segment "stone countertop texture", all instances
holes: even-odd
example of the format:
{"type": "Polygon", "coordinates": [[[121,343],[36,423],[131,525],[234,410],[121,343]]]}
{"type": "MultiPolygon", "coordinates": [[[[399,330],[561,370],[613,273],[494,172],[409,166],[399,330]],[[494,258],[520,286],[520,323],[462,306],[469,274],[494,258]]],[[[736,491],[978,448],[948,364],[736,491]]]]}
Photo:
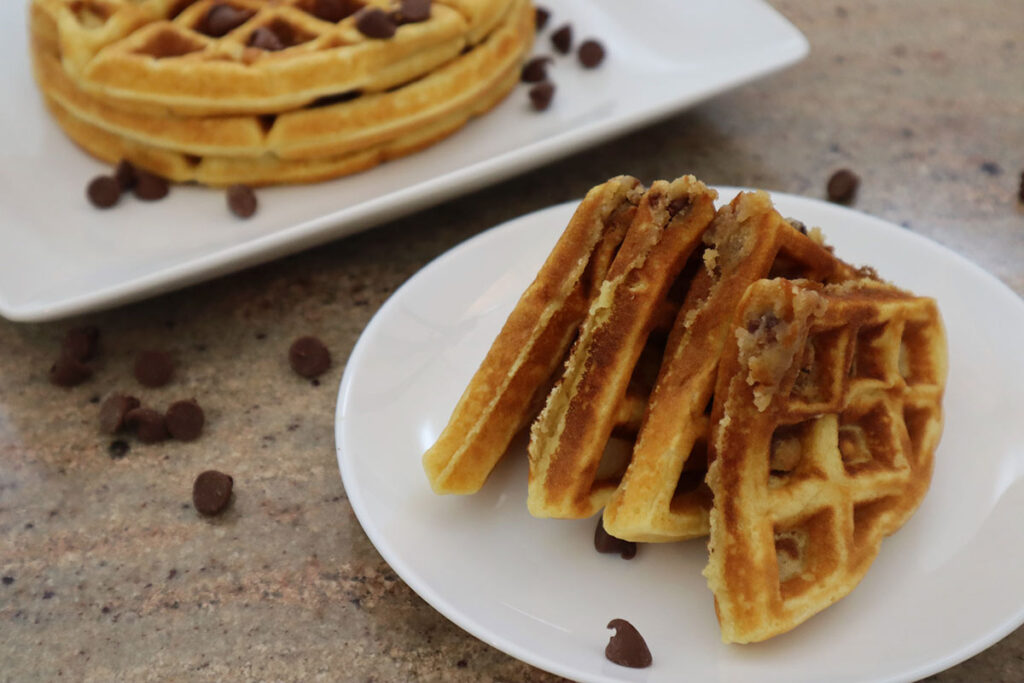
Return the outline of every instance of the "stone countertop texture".
{"type": "MultiPolygon", "coordinates": [[[[398,286],[437,255],[488,227],[524,213],[583,195],[587,188],[613,174],[630,173],[647,180],[692,172],[708,183],[746,185],[822,198],[829,173],[848,166],[863,178],[854,206],[937,240],[992,272],[1019,294],[1024,294],[1024,205],[1016,200],[1024,156],[1024,12],[1011,0],[826,2],[779,0],[774,4],[810,38],[811,56],[787,71],[737,89],[650,127],[476,193],[306,253],[155,299],[54,324],[0,324],[0,680],[168,680],[557,681],[463,633],[415,595],[381,559],[355,520],[338,475],[332,434],[335,397],[347,356],[372,315],[398,286]],[[206,409],[207,429],[197,442],[144,445],[134,441],[125,457],[114,459],[97,427],[98,397],[118,388],[157,406],[194,395],[206,409]],[[51,386],[45,378],[65,329],[91,323],[102,329],[103,358],[94,379],[69,391],[51,386]],[[234,475],[236,496],[227,514],[212,521],[199,518],[190,503],[192,479],[208,467],[234,475]],[[300,334],[314,334],[326,341],[336,362],[317,385],[290,372],[286,348],[300,334]],[[178,374],[165,389],[144,390],[130,377],[133,354],[143,348],[169,348],[178,359],[178,374]]],[[[1024,681],[1024,628],[932,681],[1024,681]]]]}

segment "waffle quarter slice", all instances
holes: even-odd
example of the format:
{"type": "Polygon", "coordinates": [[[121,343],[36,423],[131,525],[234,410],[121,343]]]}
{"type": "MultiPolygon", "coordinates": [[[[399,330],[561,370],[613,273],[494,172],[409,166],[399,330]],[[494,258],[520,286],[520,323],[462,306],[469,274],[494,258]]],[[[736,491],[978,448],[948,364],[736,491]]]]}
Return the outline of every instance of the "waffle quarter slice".
{"type": "Polygon", "coordinates": [[[643,197],[624,241],[588,313],[560,380],[552,391],[540,416],[531,428],[528,506],[531,514],[541,517],[578,518],[591,516],[602,507],[621,476],[621,471],[601,471],[601,462],[628,385],[663,304],[713,218],[715,193],[690,175],[671,182],[656,181],[643,197]]]}
{"type": "Polygon", "coordinates": [[[938,309],[933,299],[917,297],[875,280],[857,280],[830,286],[778,279],[757,281],[744,294],[719,367],[713,408],[708,483],[715,497],[710,516],[709,562],[704,572],[714,596],[724,642],[760,641],[789,630],[848,594],[858,584],[877,555],[883,538],[899,529],[915,511],[929,487],[934,454],[942,429],[941,403],[947,370],[945,335],[938,309]]]}

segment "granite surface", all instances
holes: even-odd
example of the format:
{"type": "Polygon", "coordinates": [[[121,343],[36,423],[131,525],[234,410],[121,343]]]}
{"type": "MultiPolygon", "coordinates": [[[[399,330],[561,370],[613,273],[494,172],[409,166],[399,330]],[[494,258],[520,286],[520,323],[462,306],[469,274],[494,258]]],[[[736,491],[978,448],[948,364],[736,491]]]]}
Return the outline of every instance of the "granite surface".
{"type": "MultiPolygon", "coordinates": [[[[806,0],[780,0],[774,4],[809,37],[812,55],[789,70],[726,94],[653,126],[479,192],[306,253],[159,298],[54,324],[0,324],[0,680],[165,680],[556,681],[462,632],[423,602],[383,562],[355,520],[338,475],[333,442],[334,397],[348,354],[373,313],[400,284],[442,251],[503,220],[583,194],[604,177],[625,172],[647,179],[693,172],[708,183],[746,185],[821,197],[830,172],[849,166],[864,179],[854,206],[931,237],[978,263],[1024,295],[1024,207],[1016,198],[1024,163],[1024,14],[1012,1],[902,0],[837,3],[806,0]],[[99,397],[115,389],[131,391],[156,407],[194,395],[207,410],[207,431],[196,443],[132,444],[126,456],[114,459],[96,425],[99,397]],[[66,391],[45,380],[65,329],[86,322],[102,329],[103,354],[94,380],[66,391]],[[221,519],[201,519],[190,505],[191,481],[207,467],[231,472],[237,485],[233,505],[221,519]],[[291,339],[308,332],[327,341],[336,362],[318,384],[292,374],[285,356],[291,339]],[[165,389],[142,389],[131,379],[131,358],[142,348],[168,348],[178,360],[178,375],[165,389]]],[[[933,680],[942,681],[1024,681],[1024,628],[933,680]]]]}

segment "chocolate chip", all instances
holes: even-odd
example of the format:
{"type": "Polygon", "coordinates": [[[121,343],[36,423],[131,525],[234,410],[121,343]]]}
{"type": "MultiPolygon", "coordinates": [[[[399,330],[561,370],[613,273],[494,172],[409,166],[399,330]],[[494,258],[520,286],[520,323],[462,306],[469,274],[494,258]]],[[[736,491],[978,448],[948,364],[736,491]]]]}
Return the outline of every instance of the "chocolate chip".
{"type": "Polygon", "coordinates": [[[605,51],[603,45],[595,40],[587,40],[578,48],[578,59],[584,67],[590,69],[595,68],[603,62],[605,55],[605,51]]]}
{"type": "Polygon", "coordinates": [[[61,350],[62,354],[81,361],[88,361],[95,357],[98,349],[99,331],[95,326],[86,326],[71,329],[66,333],[62,343],[61,350]]]}
{"type": "Polygon", "coordinates": [[[531,59],[527,62],[522,69],[521,78],[523,82],[534,83],[545,81],[547,78],[547,65],[553,61],[550,57],[542,56],[531,59]]]}
{"type": "Polygon", "coordinates": [[[101,432],[108,434],[115,434],[123,428],[125,417],[129,412],[140,406],[140,402],[137,398],[130,396],[116,393],[111,395],[103,402],[99,414],[99,424],[101,432]]]}
{"type": "Polygon", "coordinates": [[[543,7],[537,6],[535,9],[535,23],[537,31],[542,31],[548,23],[551,15],[549,11],[543,7]]]}
{"type": "Polygon", "coordinates": [[[197,511],[201,514],[209,516],[216,515],[224,511],[230,502],[233,486],[233,479],[228,475],[212,469],[201,473],[196,479],[193,486],[193,503],[197,511]]]}
{"type": "Polygon", "coordinates": [[[245,23],[253,14],[251,11],[242,10],[226,4],[216,4],[210,9],[205,18],[203,26],[199,31],[211,37],[220,37],[245,23]]]}
{"type": "Polygon", "coordinates": [[[852,200],[858,188],[860,180],[858,176],[848,169],[840,169],[831,176],[827,184],[827,196],[830,201],[838,203],[846,203],[852,200]]]}
{"type": "Polygon", "coordinates": [[[307,336],[295,340],[289,350],[289,361],[292,368],[296,373],[306,378],[314,378],[324,373],[331,365],[330,353],[322,341],[315,337],[307,336]]]}
{"type": "Polygon", "coordinates": [[[550,82],[546,81],[533,86],[529,91],[529,95],[533,108],[537,111],[543,111],[548,109],[555,91],[555,86],[550,82]]]}
{"type": "Polygon", "coordinates": [[[1021,173],[1020,186],[1018,192],[1018,199],[1022,202],[1024,202],[1024,172],[1021,173]]]}
{"type": "Polygon", "coordinates": [[[119,439],[110,442],[108,448],[108,452],[110,457],[115,460],[124,458],[130,449],[130,445],[126,441],[119,439]]]}
{"type": "Polygon", "coordinates": [[[55,385],[63,387],[71,387],[79,385],[92,376],[92,369],[88,366],[78,359],[61,354],[57,361],[51,367],[49,374],[50,382],[55,385]]]}
{"type": "Polygon", "coordinates": [[[652,664],[652,656],[643,638],[633,625],[622,619],[613,619],[608,623],[607,628],[617,631],[611,637],[605,651],[606,658],[612,662],[621,666],[633,668],[646,668],[652,664]]]}
{"type": "Polygon", "coordinates": [[[193,441],[199,437],[204,425],[205,419],[203,410],[194,399],[175,402],[168,408],[165,417],[165,424],[172,437],[180,441],[193,441]]]}
{"type": "Polygon", "coordinates": [[[13,584],[15,580],[13,576],[3,576],[0,580],[1,582],[2,580],[3,585],[9,585],[13,584]]]}
{"type": "Polygon", "coordinates": [[[607,533],[603,526],[603,519],[599,518],[594,537],[594,546],[596,551],[600,553],[620,554],[623,559],[631,559],[636,556],[637,547],[636,543],[617,538],[607,533]]]}
{"type": "Polygon", "coordinates": [[[687,196],[681,196],[674,199],[668,204],[667,211],[670,216],[674,216],[688,209],[692,203],[691,197],[687,196]]]}
{"type": "Polygon", "coordinates": [[[392,37],[395,33],[396,29],[396,25],[390,14],[378,8],[371,8],[367,7],[359,11],[356,16],[356,28],[364,35],[370,38],[381,39],[386,39],[392,37]]]}
{"type": "Polygon", "coordinates": [[[285,45],[278,35],[268,27],[259,27],[253,31],[249,39],[248,46],[267,51],[279,51],[285,48],[285,45]]]}
{"type": "Polygon", "coordinates": [[[785,218],[786,222],[794,228],[803,234],[807,235],[807,229],[805,224],[801,221],[797,219],[791,218],[785,218]]]}
{"type": "Polygon", "coordinates": [[[114,176],[123,192],[131,190],[134,186],[136,182],[136,170],[129,160],[122,159],[118,164],[115,170],[114,176]]]}
{"type": "Polygon", "coordinates": [[[168,438],[168,434],[163,415],[154,409],[140,407],[129,411],[124,417],[124,422],[130,429],[134,429],[139,440],[145,443],[154,443],[162,441],[168,438]]]}
{"type": "Polygon", "coordinates": [[[141,384],[148,387],[159,387],[167,384],[173,374],[174,368],[173,358],[167,352],[156,350],[148,350],[139,353],[136,357],[134,365],[134,375],[141,384]]]}
{"type": "Polygon", "coordinates": [[[991,161],[987,161],[980,164],[980,170],[986,174],[994,176],[1002,174],[1002,169],[999,164],[991,161]]]}
{"type": "Polygon", "coordinates": [[[565,24],[551,35],[551,41],[556,50],[562,54],[567,54],[571,51],[572,45],[572,29],[570,24],[565,24]]]}
{"type": "Polygon", "coordinates": [[[401,23],[414,23],[426,21],[430,16],[431,4],[430,0],[402,0],[399,12],[399,19],[401,23]]]}
{"type": "Polygon", "coordinates": [[[113,206],[118,202],[121,193],[121,189],[117,179],[111,176],[101,175],[91,180],[87,187],[87,197],[92,204],[98,208],[109,208],[113,206]]]}
{"type": "Polygon", "coordinates": [[[236,184],[228,187],[226,191],[227,204],[232,213],[241,218],[249,218],[256,212],[257,206],[257,199],[255,194],[251,187],[243,184],[236,184]]]}
{"type": "Polygon", "coordinates": [[[345,0],[315,0],[311,11],[313,15],[322,20],[335,23],[348,16],[348,2],[345,0]]]}
{"type": "Polygon", "coordinates": [[[146,201],[152,201],[164,198],[169,193],[169,185],[166,179],[142,169],[136,169],[136,182],[133,190],[136,197],[146,201]]]}

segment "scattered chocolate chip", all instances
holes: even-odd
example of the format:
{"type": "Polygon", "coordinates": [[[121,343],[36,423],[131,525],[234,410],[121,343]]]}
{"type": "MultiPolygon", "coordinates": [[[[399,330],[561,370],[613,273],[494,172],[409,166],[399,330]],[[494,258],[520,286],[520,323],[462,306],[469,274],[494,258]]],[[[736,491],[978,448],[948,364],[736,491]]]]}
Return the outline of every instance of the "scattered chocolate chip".
{"type": "Polygon", "coordinates": [[[3,576],[0,580],[1,582],[2,580],[3,585],[11,585],[15,581],[14,577],[10,576],[3,576]]]}
{"type": "Polygon", "coordinates": [[[306,378],[314,378],[324,373],[331,366],[331,359],[329,351],[322,341],[315,337],[306,336],[295,340],[289,350],[289,361],[292,368],[296,373],[306,378]]]}
{"type": "Polygon", "coordinates": [[[108,453],[111,458],[116,460],[124,458],[130,449],[129,443],[124,440],[118,439],[111,442],[108,447],[108,453]]]}
{"type": "Polygon", "coordinates": [[[251,47],[267,51],[279,51],[285,49],[285,44],[275,32],[267,27],[257,27],[250,36],[247,44],[251,47]]]}
{"type": "Polygon", "coordinates": [[[219,514],[227,507],[230,501],[233,487],[233,478],[219,471],[209,470],[203,472],[196,478],[193,488],[193,503],[197,511],[201,514],[210,516],[219,514]]]}
{"type": "Polygon", "coordinates": [[[52,591],[47,590],[49,591],[44,591],[42,598],[43,600],[47,600],[52,599],[55,595],[56,594],[52,591]]]}
{"type": "Polygon", "coordinates": [[[457,669],[458,668],[467,668],[468,666],[468,661],[465,659],[461,659],[456,662],[457,669]]]}
{"type": "Polygon", "coordinates": [[[172,437],[180,441],[192,441],[200,437],[205,421],[204,412],[194,399],[175,402],[168,408],[165,417],[165,422],[167,429],[172,437]]]}
{"type": "Polygon", "coordinates": [[[99,424],[101,432],[108,434],[115,434],[123,428],[125,417],[129,412],[140,406],[140,401],[132,396],[116,393],[109,396],[102,404],[99,414],[99,424]]]}
{"type": "Polygon", "coordinates": [[[562,54],[568,54],[572,48],[572,29],[570,24],[565,24],[551,35],[551,41],[556,50],[562,54]]]}
{"type": "Polygon", "coordinates": [[[603,519],[599,518],[594,537],[594,546],[596,551],[600,553],[620,554],[623,559],[631,559],[635,557],[638,545],[634,542],[626,541],[610,535],[603,527],[603,519]]]}
{"type": "Polygon", "coordinates": [[[838,203],[846,203],[852,200],[856,193],[859,185],[860,180],[858,176],[848,169],[840,169],[831,176],[827,184],[827,196],[830,201],[838,203]]]}
{"type": "Polygon", "coordinates": [[[99,330],[94,326],[86,326],[71,329],[66,333],[62,343],[61,354],[82,361],[87,361],[94,358],[98,350],[99,330]]]}
{"type": "Polygon", "coordinates": [[[100,396],[98,395],[94,395],[89,398],[89,403],[94,404],[98,404],[100,401],[100,396]]]}
{"type": "Polygon", "coordinates": [[[535,9],[535,23],[537,31],[542,31],[548,23],[551,15],[549,11],[543,7],[537,6],[535,9]]]}
{"type": "Polygon", "coordinates": [[[163,198],[169,193],[169,185],[167,180],[157,175],[141,169],[136,169],[136,182],[134,186],[133,191],[136,197],[145,201],[155,201],[163,198]]]}
{"type": "Polygon", "coordinates": [[[129,411],[124,418],[124,422],[129,428],[134,429],[139,440],[145,443],[154,443],[162,441],[169,437],[163,415],[154,409],[140,407],[129,411]]]}
{"type": "Polygon", "coordinates": [[[113,206],[118,202],[121,193],[121,189],[117,179],[111,176],[102,175],[94,178],[87,186],[87,197],[92,204],[98,208],[109,208],[113,206]]]}
{"type": "Polygon", "coordinates": [[[250,11],[239,9],[227,4],[216,4],[210,9],[205,18],[201,32],[212,37],[221,37],[244,23],[254,14],[250,11]]]}
{"type": "Polygon", "coordinates": [[[173,375],[174,367],[173,360],[168,352],[156,350],[147,350],[139,353],[136,357],[134,365],[134,375],[141,384],[148,387],[159,387],[167,384],[173,375]]]}
{"type": "Polygon", "coordinates": [[[607,628],[617,631],[611,637],[605,651],[606,658],[612,662],[621,666],[633,668],[646,668],[652,664],[652,656],[643,638],[633,625],[622,619],[613,619],[608,623],[607,628]]]}
{"type": "Polygon", "coordinates": [[[61,354],[57,360],[51,367],[49,374],[49,378],[51,383],[57,386],[66,387],[72,387],[81,384],[92,376],[92,369],[87,365],[78,359],[61,354]]]}
{"type": "Polygon", "coordinates": [[[987,161],[980,164],[980,170],[985,173],[994,176],[1002,174],[1002,168],[996,163],[991,161],[987,161]]]}
{"type": "Polygon", "coordinates": [[[545,81],[547,78],[547,67],[552,61],[551,57],[542,56],[533,58],[526,63],[522,69],[521,78],[523,82],[534,83],[545,81]]]}
{"type": "Polygon", "coordinates": [[[227,204],[232,213],[241,218],[249,218],[256,212],[257,206],[257,198],[252,188],[247,185],[241,184],[236,184],[228,187],[226,191],[227,204]]]}
{"type": "Polygon", "coordinates": [[[402,0],[399,12],[399,21],[402,23],[414,23],[426,21],[430,16],[431,4],[431,0],[402,0]]]}
{"type": "Polygon", "coordinates": [[[359,11],[356,16],[356,27],[358,31],[369,38],[382,39],[386,39],[391,37],[395,34],[396,28],[396,24],[390,14],[378,8],[372,8],[368,7],[359,11]]]}
{"type": "Polygon", "coordinates": [[[605,51],[603,45],[595,40],[587,40],[581,44],[578,50],[578,59],[584,67],[590,69],[595,68],[603,62],[605,55],[605,51]]]}
{"type": "Polygon", "coordinates": [[[169,572],[168,571],[167,580],[171,580],[175,578],[176,577],[178,572],[175,568],[172,568],[169,572]]]}
{"type": "Polygon", "coordinates": [[[806,235],[807,231],[806,225],[801,221],[797,219],[791,218],[785,218],[786,222],[790,224],[793,228],[806,235]]]}
{"type": "Polygon", "coordinates": [[[136,171],[134,166],[126,159],[122,159],[116,167],[114,176],[123,192],[131,190],[134,186],[136,181],[136,171]]]}
{"type": "Polygon", "coordinates": [[[1020,186],[1018,192],[1018,199],[1022,202],[1024,202],[1024,172],[1021,173],[1020,186]]]}
{"type": "Polygon", "coordinates": [[[533,108],[537,111],[543,111],[548,109],[555,91],[555,87],[551,82],[547,81],[535,85],[529,89],[529,95],[533,108]]]}

